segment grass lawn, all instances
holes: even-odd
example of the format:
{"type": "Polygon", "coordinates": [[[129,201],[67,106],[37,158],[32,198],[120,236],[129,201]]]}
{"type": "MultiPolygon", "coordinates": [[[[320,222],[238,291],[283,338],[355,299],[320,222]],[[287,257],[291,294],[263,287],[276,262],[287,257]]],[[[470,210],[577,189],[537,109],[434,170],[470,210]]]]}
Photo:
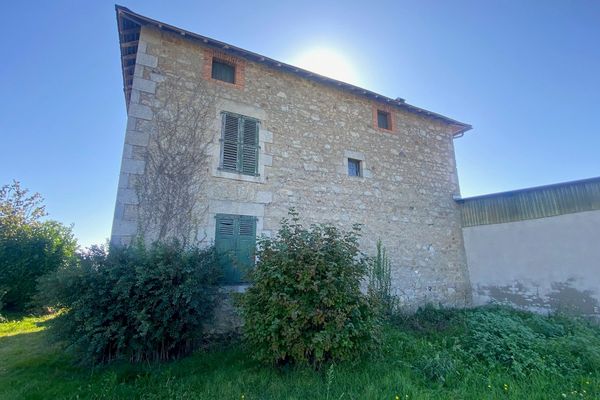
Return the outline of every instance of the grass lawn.
{"type": "MultiPolygon", "coordinates": [[[[142,365],[117,364],[93,368],[76,366],[71,357],[59,346],[48,341],[46,328],[52,317],[13,317],[12,321],[0,323],[0,399],[118,398],[169,399],[397,399],[600,399],[600,371],[596,369],[580,369],[569,373],[529,372],[519,378],[505,368],[490,368],[476,362],[468,363],[454,355],[466,330],[460,323],[445,324],[434,320],[434,328],[422,323],[399,323],[385,326],[381,353],[369,356],[360,362],[334,365],[317,372],[303,368],[276,369],[263,366],[250,359],[251,351],[239,344],[195,354],[179,361],[162,364],[142,365]]],[[[598,344],[600,331],[590,328],[585,331],[571,332],[567,338],[582,346],[598,344]]],[[[598,355],[599,348],[590,348],[591,355],[598,355]]]]}

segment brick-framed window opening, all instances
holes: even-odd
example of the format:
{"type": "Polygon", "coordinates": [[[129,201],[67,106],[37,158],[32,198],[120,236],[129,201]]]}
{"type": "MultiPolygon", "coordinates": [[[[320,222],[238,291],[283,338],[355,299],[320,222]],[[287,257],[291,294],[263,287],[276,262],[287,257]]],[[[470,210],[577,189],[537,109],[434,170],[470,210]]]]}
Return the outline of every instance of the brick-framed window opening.
{"type": "Polygon", "coordinates": [[[227,171],[254,176],[258,176],[258,161],[260,148],[259,143],[259,121],[253,118],[237,114],[226,112],[222,112],[221,156],[220,169],[227,171]]]}
{"type": "Polygon", "coordinates": [[[235,84],[235,66],[215,58],[213,58],[212,61],[211,75],[212,79],[214,79],[233,84],[235,84]]]}
{"type": "Polygon", "coordinates": [[[373,105],[373,127],[379,130],[383,131],[390,132],[394,131],[395,127],[394,114],[392,109],[383,105],[373,105]]]}
{"type": "Polygon", "coordinates": [[[351,176],[357,177],[361,177],[362,175],[361,161],[356,159],[348,158],[348,175],[351,176]]]}
{"type": "Polygon", "coordinates": [[[205,48],[203,52],[203,70],[202,74],[204,79],[230,87],[241,89],[245,86],[245,60],[222,52],[215,49],[205,48]]]}
{"type": "Polygon", "coordinates": [[[390,113],[386,111],[381,110],[377,110],[377,119],[378,127],[382,129],[390,130],[391,128],[391,122],[390,113]]]}

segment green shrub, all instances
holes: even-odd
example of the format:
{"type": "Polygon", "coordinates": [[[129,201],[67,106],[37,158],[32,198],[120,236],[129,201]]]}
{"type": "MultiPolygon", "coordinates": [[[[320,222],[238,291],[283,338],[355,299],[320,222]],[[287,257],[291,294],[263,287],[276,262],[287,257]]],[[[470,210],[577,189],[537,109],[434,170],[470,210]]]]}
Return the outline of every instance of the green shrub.
{"type": "Polygon", "coordinates": [[[297,213],[292,210],[290,214],[291,219],[284,219],[276,238],[261,238],[257,255],[258,263],[251,275],[254,285],[248,289],[241,300],[245,337],[251,346],[254,356],[260,360],[277,364],[296,363],[318,367],[324,362],[350,359],[370,349],[378,327],[378,321],[367,298],[360,290],[360,285],[367,272],[367,261],[358,248],[359,229],[357,225],[351,232],[343,232],[330,225],[313,225],[308,228],[301,226],[297,213]]]}
{"type": "Polygon", "coordinates": [[[4,307],[3,299],[8,290],[5,287],[1,286],[0,287],[0,312],[4,307]]]}
{"type": "MultiPolygon", "coordinates": [[[[515,313],[519,313],[525,322],[534,332],[547,338],[555,338],[564,336],[568,333],[563,323],[559,319],[538,314],[513,311],[515,313]]],[[[569,319],[567,324],[571,325],[574,319],[569,319]]]]}
{"type": "Polygon", "coordinates": [[[569,336],[567,340],[560,340],[557,346],[557,353],[561,356],[554,362],[560,367],[562,371],[575,372],[582,370],[587,372],[596,371],[600,371],[600,332],[596,331],[595,334],[580,332],[577,335],[569,336]]]}
{"type": "Polygon", "coordinates": [[[393,314],[392,323],[404,327],[426,334],[436,334],[452,330],[460,330],[465,328],[465,315],[464,311],[450,308],[446,308],[436,307],[431,304],[427,304],[420,308],[413,314],[408,314],[398,311],[393,314]]]}
{"type": "Polygon", "coordinates": [[[418,361],[416,365],[417,369],[423,376],[427,380],[442,384],[446,384],[450,380],[458,376],[458,370],[456,366],[456,363],[448,351],[438,351],[433,355],[423,355],[418,361]]]}
{"type": "Polygon", "coordinates": [[[12,311],[22,311],[26,309],[35,293],[37,279],[45,274],[56,270],[71,260],[77,247],[71,228],[54,221],[41,221],[42,217],[46,215],[40,194],[27,195],[28,191],[21,188],[19,183],[15,181],[12,185],[6,185],[0,188],[0,282],[2,286],[0,290],[0,295],[3,308],[12,311]]]}
{"type": "MultiPolygon", "coordinates": [[[[0,312],[2,311],[4,307],[3,300],[4,295],[6,294],[7,290],[2,287],[0,287],[0,312]]],[[[6,318],[0,313],[0,323],[6,321],[6,318]]]]}
{"type": "Polygon", "coordinates": [[[467,358],[466,362],[472,364],[481,363],[491,368],[504,369],[516,376],[525,376],[534,373],[539,373],[565,376],[571,374],[577,377],[581,374],[594,373],[600,370],[600,328],[596,323],[579,318],[559,316],[543,316],[529,312],[521,311],[503,307],[484,307],[465,312],[468,329],[465,336],[461,341],[461,351],[467,358]]]}
{"type": "Polygon", "coordinates": [[[554,366],[562,373],[571,373],[600,371],[600,327],[597,322],[578,318],[562,316],[552,316],[546,320],[554,326],[561,327],[550,330],[553,332],[559,332],[563,334],[553,336],[547,343],[546,348],[546,352],[552,356],[551,361],[554,366]]]}
{"type": "Polygon", "coordinates": [[[80,255],[78,264],[64,268],[40,281],[41,292],[46,298],[44,302],[66,307],[68,311],[58,318],[52,328],[59,338],[66,341],[83,362],[107,362],[117,359],[126,359],[133,362],[173,359],[189,353],[202,338],[201,330],[205,322],[211,317],[217,293],[216,283],[218,278],[214,249],[186,249],[177,242],[166,244],[155,244],[147,248],[140,244],[128,247],[111,248],[109,253],[104,247],[94,247],[80,255]]]}
{"type": "Polygon", "coordinates": [[[548,372],[552,367],[541,355],[545,353],[543,336],[533,331],[519,316],[517,312],[499,308],[490,308],[471,313],[468,318],[468,333],[466,341],[463,347],[470,356],[492,368],[504,368],[518,376],[523,376],[536,371],[548,372]]]}

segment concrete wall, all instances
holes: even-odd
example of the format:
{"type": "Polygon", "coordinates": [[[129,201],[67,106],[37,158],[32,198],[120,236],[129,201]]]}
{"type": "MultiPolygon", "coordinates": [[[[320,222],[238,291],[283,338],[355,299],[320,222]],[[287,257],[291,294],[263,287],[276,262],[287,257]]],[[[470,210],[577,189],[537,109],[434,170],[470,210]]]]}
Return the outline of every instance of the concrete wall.
{"type": "Polygon", "coordinates": [[[153,115],[162,105],[161,86],[169,79],[185,79],[192,87],[199,82],[217,93],[214,134],[218,144],[221,111],[235,112],[259,119],[261,147],[259,177],[249,177],[218,170],[219,147],[210,150],[211,160],[206,188],[207,210],[199,236],[213,240],[216,213],[236,213],[257,216],[257,234],[273,234],[290,207],[295,207],[306,223],[330,222],[347,230],[355,223],[364,224],[362,248],[373,255],[377,239],[382,238],[393,263],[393,289],[407,307],[431,302],[457,306],[470,304],[470,290],[462,237],[459,207],[452,198],[459,194],[452,135],[454,128],[440,121],[387,105],[245,60],[242,64],[244,77],[235,85],[215,81],[206,76],[208,57],[214,53],[197,42],[145,26],[141,31],[128,116],[128,124],[112,236],[114,243],[127,243],[136,232],[136,196],[132,183],[138,175],[144,173],[142,154],[153,131],[153,115]],[[389,110],[393,118],[393,131],[384,131],[374,126],[374,113],[378,107],[389,110]],[[347,157],[362,159],[364,174],[362,178],[347,176],[347,157]]]}
{"type": "Polygon", "coordinates": [[[600,317],[600,211],[590,211],[543,218],[496,224],[465,227],[463,231],[470,276],[473,288],[473,300],[476,305],[485,304],[489,302],[506,302],[516,306],[542,312],[557,310],[600,317]]]}

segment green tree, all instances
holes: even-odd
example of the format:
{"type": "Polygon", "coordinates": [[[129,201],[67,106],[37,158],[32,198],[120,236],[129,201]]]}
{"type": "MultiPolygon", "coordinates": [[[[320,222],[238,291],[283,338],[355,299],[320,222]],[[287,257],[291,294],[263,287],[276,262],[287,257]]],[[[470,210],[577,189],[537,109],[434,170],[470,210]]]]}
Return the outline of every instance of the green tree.
{"type": "Polygon", "coordinates": [[[9,185],[4,185],[0,190],[0,303],[5,309],[13,311],[22,311],[27,307],[36,291],[37,279],[47,273],[53,271],[66,264],[74,254],[77,247],[77,243],[71,228],[51,220],[42,220],[47,214],[43,203],[43,199],[39,193],[30,195],[28,190],[21,187],[18,180],[9,185]]]}

